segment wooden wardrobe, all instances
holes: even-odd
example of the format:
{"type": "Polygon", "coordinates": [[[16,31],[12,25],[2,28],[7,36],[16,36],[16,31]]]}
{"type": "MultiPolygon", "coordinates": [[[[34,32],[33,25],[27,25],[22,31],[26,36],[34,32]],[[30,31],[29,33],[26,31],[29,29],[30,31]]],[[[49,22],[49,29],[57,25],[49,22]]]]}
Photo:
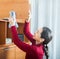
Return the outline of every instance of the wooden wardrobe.
{"type": "Polygon", "coordinates": [[[23,32],[24,25],[25,21],[28,17],[29,12],[28,14],[28,12],[30,7],[29,2],[29,0],[0,0],[0,59],[25,59],[25,57],[26,53],[24,52],[16,46],[13,42],[9,44],[6,44],[6,38],[11,38],[11,32],[9,28],[8,27],[8,23],[9,23],[7,18],[9,18],[9,12],[13,10],[14,11],[16,12],[17,23],[19,24],[18,32],[19,34],[23,34],[24,36],[24,41],[27,42],[28,42],[28,41],[23,32]]]}

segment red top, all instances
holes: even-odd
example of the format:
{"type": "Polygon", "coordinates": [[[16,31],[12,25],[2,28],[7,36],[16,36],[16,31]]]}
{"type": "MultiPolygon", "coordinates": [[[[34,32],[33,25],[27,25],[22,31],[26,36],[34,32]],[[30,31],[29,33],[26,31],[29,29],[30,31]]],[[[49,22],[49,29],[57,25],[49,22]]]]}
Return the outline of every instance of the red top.
{"type": "Polygon", "coordinates": [[[24,33],[27,37],[32,43],[32,45],[27,44],[21,41],[19,37],[18,36],[17,30],[15,26],[13,26],[11,27],[12,37],[13,42],[21,49],[26,52],[26,59],[43,59],[44,52],[43,49],[43,45],[41,44],[37,45],[35,44],[35,40],[33,39],[33,35],[30,33],[29,28],[29,23],[27,22],[25,22],[24,31],[24,33]]]}

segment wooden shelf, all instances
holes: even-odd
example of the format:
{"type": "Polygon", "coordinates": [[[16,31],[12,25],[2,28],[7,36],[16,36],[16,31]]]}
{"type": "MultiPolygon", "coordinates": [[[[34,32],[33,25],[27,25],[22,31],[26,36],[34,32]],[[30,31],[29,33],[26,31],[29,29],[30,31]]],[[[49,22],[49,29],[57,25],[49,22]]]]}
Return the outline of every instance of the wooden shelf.
{"type": "MultiPolygon", "coordinates": [[[[17,19],[17,23],[25,23],[25,19],[17,19]]],[[[6,20],[0,19],[0,22],[9,22],[9,21],[5,19],[6,20]]]]}

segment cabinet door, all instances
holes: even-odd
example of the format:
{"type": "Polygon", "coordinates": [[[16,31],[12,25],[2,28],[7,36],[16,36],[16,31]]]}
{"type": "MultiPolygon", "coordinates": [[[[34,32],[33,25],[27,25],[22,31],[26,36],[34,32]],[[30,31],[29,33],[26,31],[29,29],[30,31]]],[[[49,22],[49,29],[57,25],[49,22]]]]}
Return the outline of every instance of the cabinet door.
{"type": "Polygon", "coordinates": [[[8,48],[0,49],[0,59],[15,59],[15,47],[12,47],[8,48]]]}
{"type": "Polygon", "coordinates": [[[25,55],[26,53],[22,51],[22,50],[17,47],[16,48],[16,59],[25,59],[25,55]]]}
{"type": "Polygon", "coordinates": [[[0,44],[5,44],[5,40],[7,36],[7,22],[3,21],[0,21],[0,44]]]}
{"type": "MultiPolygon", "coordinates": [[[[20,19],[25,19],[29,17],[28,16],[29,5],[28,1],[30,0],[0,0],[0,18],[2,18],[9,17],[9,13],[12,9],[13,10],[17,13],[17,18],[20,19]],[[6,8],[5,9],[5,7],[6,7],[6,8]]],[[[25,21],[26,20],[24,20],[24,21],[25,21]]]]}
{"type": "Polygon", "coordinates": [[[6,56],[4,54],[4,50],[2,49],[0,49],[0,59],[6,59],[6,56]]]}

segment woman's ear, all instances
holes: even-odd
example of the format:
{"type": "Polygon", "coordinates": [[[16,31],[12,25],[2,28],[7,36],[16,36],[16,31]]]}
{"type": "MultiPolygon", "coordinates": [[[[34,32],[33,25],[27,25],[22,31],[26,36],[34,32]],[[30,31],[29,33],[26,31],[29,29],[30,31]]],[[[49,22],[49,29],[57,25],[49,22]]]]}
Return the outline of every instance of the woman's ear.
{"type": "Polygon", "coordinates": [[[45,39],[42,38],[42,42],[44,42],[45,39]]]}

